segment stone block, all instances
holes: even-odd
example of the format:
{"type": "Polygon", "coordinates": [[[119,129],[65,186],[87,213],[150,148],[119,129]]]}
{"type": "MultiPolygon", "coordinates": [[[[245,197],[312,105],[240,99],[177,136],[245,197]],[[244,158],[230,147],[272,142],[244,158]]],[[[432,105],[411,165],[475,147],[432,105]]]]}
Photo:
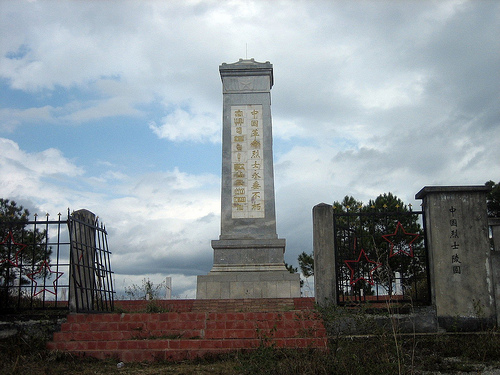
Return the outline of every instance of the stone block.
{"type": "Polygon", "coordinates": [[[213,299],[222,298],[229,299],[252,298],[295,298],[300,297],[300,284],[299,275],[281,271],[279,272],[237,272],[211,273],[202,277],[198,277],[198,290],[208,290],[204,297],[199,293],[196,298],[203,299],[213,299]]]}
{"type": "Polygon", "coordinates": [[[423,199],[423,207],[425,212],[432,300],[435,305],[439,324],[444,329],[456,329],[457,324],[464,330],[474,330],[481,326],[490,326],[496,322],[496,310],[491,261],[486,203],[486,194],[489,189],[485,186],[443,186],[439,187],[426,187],[416,194],[416,199],[423,199]]]}
{"type": "Polygon", "coordinates": [[[333,223],[333,206],[323,203],[316,205],[313,209],[313,251],[314,257],[315,281],[314,285],[315,291],[315,299],[318,304],[337,303],[336,274],[334,240],[333,223]]]}

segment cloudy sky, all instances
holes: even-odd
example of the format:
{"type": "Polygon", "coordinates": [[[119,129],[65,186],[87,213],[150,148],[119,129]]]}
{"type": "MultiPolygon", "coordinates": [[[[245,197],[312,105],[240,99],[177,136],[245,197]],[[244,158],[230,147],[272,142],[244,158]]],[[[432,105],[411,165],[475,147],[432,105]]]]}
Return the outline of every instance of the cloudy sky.
{"type": "Polygon", "coordinates": [[[220,191],[222,92],[218,66],[244,57],[273,63],[275,83],[272,94],[277,222],[278,236],[287,240],[286,262],[297,265],[297,254],[312,251],[312,207],[319,203],[340,200],[347,194],[364,201],[390,191],[408,203],[421,204],[413,198],[422,187],[431,185],[482,184],[489,180],[500,181],[500,4],[496,1],[139,1],[0,1],[0,197],[13,199],[38,214],[52,214],[85,208],[95,212],[106,225],[118,290],[147,277],[157,282],[171,275],[175,297],[195,297],[196,275],[207,275],[212,265],[211,239],[218,239],[220,224],[220,191]]]}

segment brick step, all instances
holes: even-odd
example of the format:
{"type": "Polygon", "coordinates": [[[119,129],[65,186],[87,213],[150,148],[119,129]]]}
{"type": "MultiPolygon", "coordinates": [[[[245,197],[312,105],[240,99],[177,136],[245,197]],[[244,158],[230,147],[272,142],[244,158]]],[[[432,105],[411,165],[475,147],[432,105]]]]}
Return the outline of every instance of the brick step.
{"type": "Polygon", "coordinates": [[[295,309],[294,299],[244,299],[240,300],[196,300],[192,307],[192,311],[230,312],[247,312],[251,311],[255,312],[274,311],[283,311],[295,309]]]}
{"type": "Polygon", "coordinates": [[[252,311],[256,312],[269,311],[284,311],[294,309],[310,309],[314,308],[314,298],[275,298],[271,299],[263,298],[261,299],[230,299],[214,300],[210,299],[204,300],[161,300],[149,301],[139,300],[131,301],[127,300],[115,301],[115,308],[130,312],[145,311],[148,305],[152,303],[163,310],[175,312],[241,312],[252,311]]]}
{"type": "MultiPolygon", "coordinates": [[[[314,312],[306,310],[293,310],[282,312],[213,312],[209,313],[195,312],[189,312],[179,313],[175,312],[161,313],[121,313],[93,314],[68,314],[67,321],[62,327],[66,327],[70,324],[90,324],[95,323],[99,330],[109,327],[116,327],[111,323],[142,323],[159,322],[168,323],[179,322],[216,321],[279,321],[318,320],[318,315],[314,312]]],[[[70,328],[77,329],[76,325],[70,328]]]]}
{"type": "Polygon", "coordinates": [[[54,334],[54,341],[79,340],[90,340],[94,339],[107,340],[137,339],[155,337],[196,338],[255,338],[264,333],[272,332],[275,337],[301,337],[305,336],[316,337],[326,334],[323,325],[313,314],[298,312],[274,313],[215,313],[201,314],[197,313],[183,314],[174,313],[158,314],[134,314],[70,315],[67,322],[62,324],[61,331],[54,334]],[[136,317],[143,317],[142,321],[136,321],[136,317]],[[190,317],[197,320],[183,320],[190,317]]]}
{"type": "Polygon", "coordinates": [[[53,342],[78,341],[90,341],[99,340],[104,341],[127,340],[139,340],[144,339],[165,338],[180,339],[182,338],[187,339],[200,338],[204,335],[203,330],[167,330],[163,331],[149,331],[145,332],[123,331],[63,331],[54,333],[53,342]]]}
{"type": "MultiPolygon", "coordinates": [[[[183,306],[178,300],[179,310],[175,312],[151,313],[70,314],[61,327],[61,331],[54,334],[53,341],[47,345],[49,349],[65,351],[100,358],[116,358],[123,361],[180,360],[237,350],[252,350],[261,345],[270,345],[286,348],[316,348],[327,349],[326,332],[321,319],[311,308],[315,305],[308,299],[290,299],[286,301],[276,300],[268,301],[265,311],[241,311],[246,301],[219,301],[205,300],[195,308],[197,301],[190,301],[183,306]],[[218,311],[224,306],[228,306],[227,311],[218,311]]],[[[260,300],[262,309],[264,302],[260,300]]]]}
{"type": "Polygon", "coordinates": [[[115,358],[126,362],[131,361],[149,361],[161,359],[172,359],[179,360],[200,357],[209,354],[218,354],[226,352],[242,350],[252,350],[264,344],[280,348],[311,349],[309,348],[326,349],[326,338],[283,338],[263,341],[259,339],[210,340],[206,339],[180,340],[132,340],[110,341],[78,341],[52,342],[48,344],[48,349],[71,352],[76,355],[85,355],[101,359],[110,358],[115,358]]]}
{"type": "Polygon", "coordinates": [[[119,331],[106,331],[102,332],[96,331],[84,331],[78,332],[73,331],[55,332],[53,339],[54,342],[80,341],[93,341],[98,340],[105,341],[128,340],[157,339],[167,338],[174,339],[248,339],[266,337],[273,338],[313,338],[324,337],[326,333],[324,328],[316,328],[306,329],[300,328],[276,329],[257,329],[253,328],[247,329],[227,329],[205,330],[181,330],[151,331],[141,332],[119,331]]]}
{"type": "Polygon", "coordinates": [[[114,340],[104,341],[100,340],[88,341],[76,341],[50,342],[47,347],[52,350],[59,350],[77,352],[86,352],[106,350],[137,350],[160,349],[164,350],[171,349],[184,349],[188,350],[203,349],[237,349],[254,348],[260,345],[264,342],[272,344],[277,347],[293,347],[300,348],[325,347],[325,338],[282,338],[268,339],[246,338],[239,338],[227,340],[193,339],[189,340],[185,339],[163,339],[141,340],[114,340]]]}

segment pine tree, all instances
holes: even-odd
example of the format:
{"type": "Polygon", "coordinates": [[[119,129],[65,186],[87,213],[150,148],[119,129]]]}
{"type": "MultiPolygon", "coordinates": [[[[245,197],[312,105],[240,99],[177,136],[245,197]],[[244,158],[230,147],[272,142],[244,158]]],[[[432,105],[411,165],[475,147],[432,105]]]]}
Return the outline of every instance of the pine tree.
{"type": "Polygon", "coordinates": [[[46,246],[46,231],[37,229],[35,230],[27,228],[28,220],[30,214],[28,210],[19,205],[15,202],[7,199],[0,198],[0,299],[5,307],[10,297],[14,296],[18,297],[23,294],[21,286],[28,284],[32,281],[28,277],[31,273],[31,278],[40,278],[47,277],[46,271],[43,266],[44,262],[49,265],[52,252],[51,248],[46,246]]]}

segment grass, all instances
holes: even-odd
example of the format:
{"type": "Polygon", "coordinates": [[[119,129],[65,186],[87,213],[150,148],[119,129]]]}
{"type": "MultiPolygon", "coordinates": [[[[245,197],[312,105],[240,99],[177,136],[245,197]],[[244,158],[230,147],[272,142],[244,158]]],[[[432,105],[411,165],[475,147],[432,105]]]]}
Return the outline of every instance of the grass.
{"type": "Polygon", "coordinates": [[[307,350],[281,350],[265,344],[253,351],[179,363],[158,362],[154,363],[126,363],[123,368],[118,369],[116,360],[99,360],[77,357],[64,353],[47,351],[42,340],[26,340],[20,337],[0,341],[0,374],[46,374],[50,375],[65,374],[146,374],[263,374],[284,375],[299,374],[303,375],[330,374],[399,374],[444,373],[455,374],[461,372],[480,373],[486,369],[500,369],[500,335],[495,332],[474,334],[450,334],[400,335],[398,339],[398,351],[390,335],[354,337],[341,336],[332,339],[330,352],[307,350]],[[402,364],[400,373],[398,363],[402,364]]]}

